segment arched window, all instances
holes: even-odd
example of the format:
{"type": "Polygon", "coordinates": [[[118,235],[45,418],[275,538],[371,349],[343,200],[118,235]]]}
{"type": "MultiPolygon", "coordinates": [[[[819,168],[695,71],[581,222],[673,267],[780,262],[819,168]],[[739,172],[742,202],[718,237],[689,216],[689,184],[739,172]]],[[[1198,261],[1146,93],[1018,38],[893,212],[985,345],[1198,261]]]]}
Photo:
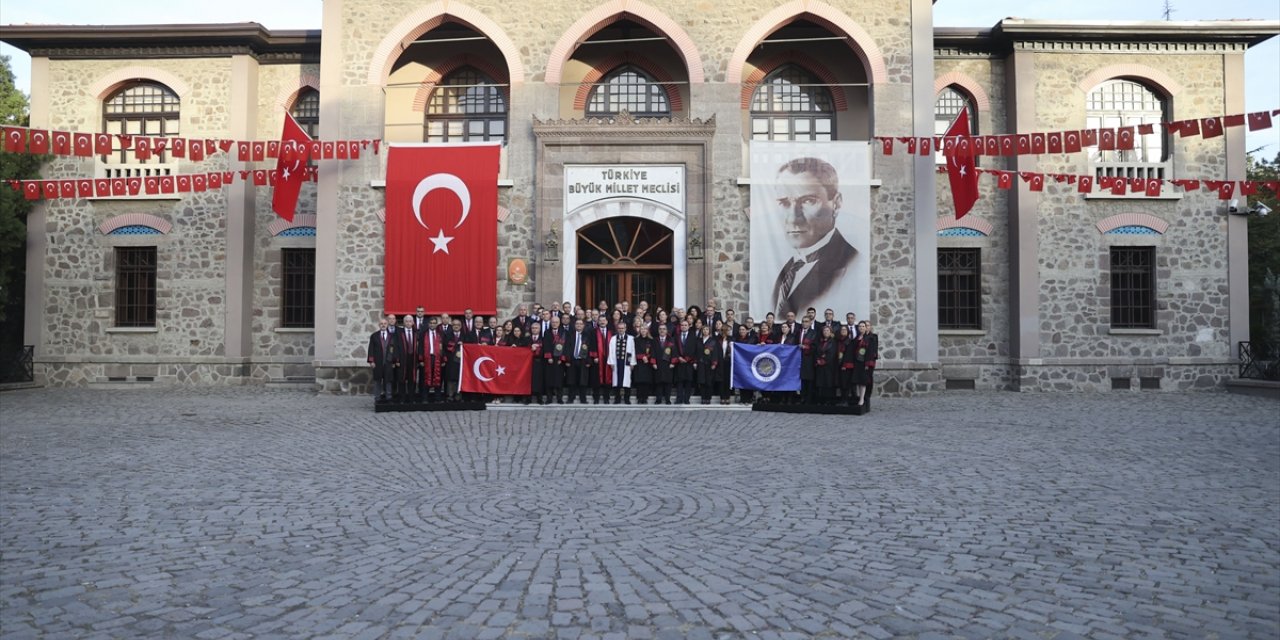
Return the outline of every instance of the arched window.
{"type": "Polygon", "coordinates": [[[774,140],[829,141],[835,139],[835,110],[830,90],[812,74],[797,65],[785,65],[769,74],[754,92],[750,111],[752,140],[774,140]]]}
{"type": "Polygon", "coordinates": [[[490,78],[472,67],[463,67],[444,78],[432,92],[425,109],[425,121],[424,140],[428,142],[505,141],[507,105],[501,88],[490,78]]]}
{"type": "Polygon", "coordinates": [[[625,65],[613,71],[593,87],[587,101],[586,115],[591,116],[615,115],[624,109],[632,114],[652,117],[669,116],[671,112],[665,88],[644,72],[633,66],[625,65]]]}
{"type": "MultiPolygon", "coordinates": [[[[1096,146],[1088,148],[1090,162],[1103,170],[1105,164],[1118,169],[1130,169],[1137,165],[1154,165],[1164,163],[1169,157],[1163,128],[1160,124],[1165,118],[1167,107],[1166,101],[1147,87],[1131,80],[1114,79],[1101,83],[1088,94],[1086,106],[1086,125],[1088,129],[1130,127],[1137,127],[1144,124],[1154,125],[1152,132],[1147,134],[1135,133],[1135,148],[1130,150],[1100,151],[1096,146]]],[[[1163,175],[1131,175],[1131,170],[1105,171],[1099,175],[1123,175],[1130,177],[1163,178],[1163,175]]]]}
{"type": "MultiPolygon", "coordinates": [[[[977,124],[977,114],[974,102],[970,97],[951,86],[947,86],[939,93],[935,102],[935,135],[941,135],[947,132],[952,123],[964,108],[968,108],[970,135],[979,135],[977,124]]],[[[935,160],[937,164],[946,164],[941,149],[935,152],[935,160]]]]}
{"type": "Polygon", "coordinates": [[[307,87],[300,91],[292,106],[290,113],[305,133],[314,139],[318,137],[319,111],[319,92],[315,88],[307,87]]]}
{"type": "MultiPolygon", "coordinates": [[[[104,129],[105,133],[147,136],[171,136],[179,134],[180,101],[176,94],[164,85],[153,82],[139,82],[124,86],[104,101],[104,129]]],[[[104,157],[105,161],[115,163],[137,163],[131,152],[122,148],[109,156],[104,157]]],[[[164,164],[167,160],[167,151],[152,155],[149,163],[164,164]]]]}

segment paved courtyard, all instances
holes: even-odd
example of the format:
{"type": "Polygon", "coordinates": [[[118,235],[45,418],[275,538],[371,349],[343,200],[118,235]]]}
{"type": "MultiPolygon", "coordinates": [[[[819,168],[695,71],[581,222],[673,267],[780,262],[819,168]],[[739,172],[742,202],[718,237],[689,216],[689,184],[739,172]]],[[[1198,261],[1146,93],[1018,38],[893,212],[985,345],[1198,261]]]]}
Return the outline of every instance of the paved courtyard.
{"type": "Polygon", "coordinates": [[[739,411],[504,410],[470,413],[373,414],[369,399],[258,389],[169,390],[33,390],[0,394],[0,637],[639,638],[781,637],[1276,638],[1280,629],[1280,402],[1223,394],[1026,395],[965,393],[880,401],[866,417],[787,416],[739,411]]]}

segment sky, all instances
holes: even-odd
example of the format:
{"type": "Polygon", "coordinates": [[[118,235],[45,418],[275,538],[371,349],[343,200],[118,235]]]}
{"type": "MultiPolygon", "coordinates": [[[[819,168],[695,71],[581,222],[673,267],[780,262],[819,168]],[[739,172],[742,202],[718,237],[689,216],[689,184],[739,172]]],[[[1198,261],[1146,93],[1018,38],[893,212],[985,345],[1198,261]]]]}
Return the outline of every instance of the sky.
{"type": "MultiPolygon", "coordinates": [[[[231,22],[258,22],[270,29],[320,29],[322,9],[322,0],[222,0],[206,3],[184,2],[156,2],[152,0],[109,0],[101,3],[81,0],[10,0],[0,3],[0,24],[154,24],[231,22]]],[[[937,0],[935,7],[936,26],[989,27],[1005,17],[1063,20],[1162,20],[1166,0],[1158,0],[937,0]]],[[[1246,55],[1246,111],[1280,108],[1280,36],[1251,49],[1246,55]]],[[[1175,20],[1248,19],[1280,20],[1280,0],[1169,0],[1175,20]]],[[[1247,134],[1247,147],[1270,159],[1280,152],[1280,126],[1247,134]]],[[[24,52],[0,43],[0,55],[10,56],[19,89],[30,93],[30,59],[24,52]]],[[[1219,114],[1186,114],[1190,117],[1219,114]]]]}

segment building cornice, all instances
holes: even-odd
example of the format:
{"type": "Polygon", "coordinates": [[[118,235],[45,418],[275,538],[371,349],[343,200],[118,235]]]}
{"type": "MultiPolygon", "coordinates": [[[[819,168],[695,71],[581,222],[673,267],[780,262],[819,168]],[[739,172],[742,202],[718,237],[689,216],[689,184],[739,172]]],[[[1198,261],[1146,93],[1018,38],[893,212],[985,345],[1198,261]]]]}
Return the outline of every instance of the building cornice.
{"type": "Polygon", "coordinates": [[[533,132],[539,139],[589,139],[593,141],[628,139],[665,139],[712,138],[716,129],[715,115],[705,119],[681,117],[677,118],[658,118],[636,117],[625,111],[608,118],[598,117],[579,119],[540,120],[535,116],[533,120],[533,132]]]}
{"type": "Polygon", "coordinates": [[[76,25],[0,25],[0,39],[34,56],[59,59],[224,57],[235,55],[251,55],[266,63],[301,62],[319,62],[321,34],[319,30],[285,30],[271,31],[256,22],[218,24],[94,26],[76,25]]]}

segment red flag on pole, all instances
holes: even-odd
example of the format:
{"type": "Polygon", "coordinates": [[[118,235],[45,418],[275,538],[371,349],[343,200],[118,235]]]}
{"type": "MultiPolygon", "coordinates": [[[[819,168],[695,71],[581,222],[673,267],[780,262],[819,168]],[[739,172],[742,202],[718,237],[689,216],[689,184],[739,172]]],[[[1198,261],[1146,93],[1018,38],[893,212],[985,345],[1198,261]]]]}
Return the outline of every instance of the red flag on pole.
{"type": "Polygon", "coordinates": [[[468,144],[393,146],[389,152],[386,183],[385,272],[385,310],[396,313],[408,313],[421,304],[432,314],[443,313],[458,314],[469,308],[481,316],[496,313],[497,277],[497,185],[500,146],[495,143],[468,144]]]}
{"type": "MultiPolygon", "coordinates": [[[[301,185],[303,181],[303,161],[297,153],[285,154],[281,153],[276,165],[277,177],[272,196],[272,209],[281,217],[288,221],[292,221],[295,213],[301,185]]],[[[282,146],[309,144],[310,138],[286,110],[281,141],[282,146]]]]}
{"type": "Polygon", "coordinates": [[[532,355],[528,348],[489,346],[474,344],[464,344],[462,348],[459,389],[464,392],[503,395],[527,395],[531,394],[532,355]]]}
{"type": "MultiPolygon", "coordinates": [[[[979,192],[977,174],[972,153],[960,153],[957,145],[952,147],[952,151],[947,157],[947,168],[957,220],[969,212],[978,199],[979,192]]],[[[964,107],[944,135],[951,140],[953,135],[966,137],[970,135],[967,107],[964,107]]],[[[969,149],[967,144],[964,149],[969,149]]]]}

